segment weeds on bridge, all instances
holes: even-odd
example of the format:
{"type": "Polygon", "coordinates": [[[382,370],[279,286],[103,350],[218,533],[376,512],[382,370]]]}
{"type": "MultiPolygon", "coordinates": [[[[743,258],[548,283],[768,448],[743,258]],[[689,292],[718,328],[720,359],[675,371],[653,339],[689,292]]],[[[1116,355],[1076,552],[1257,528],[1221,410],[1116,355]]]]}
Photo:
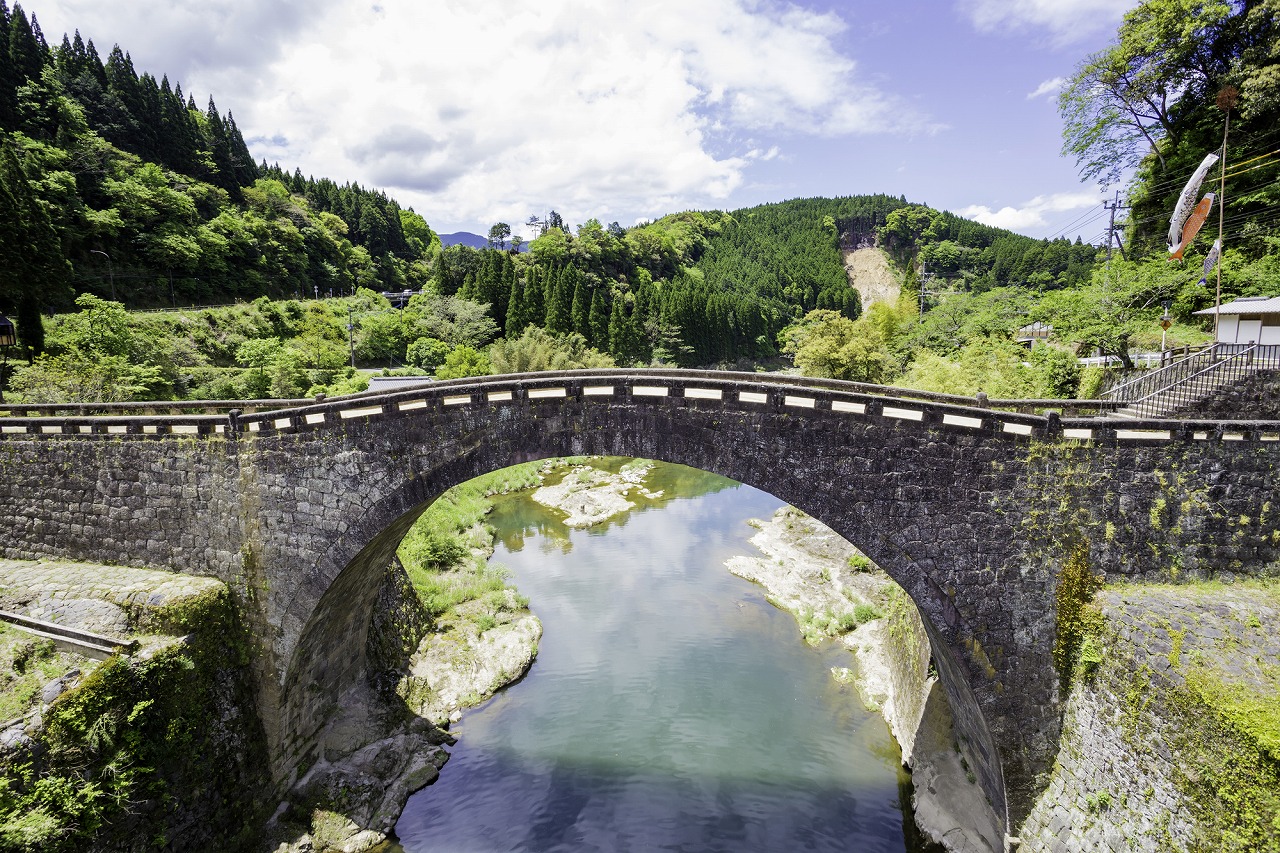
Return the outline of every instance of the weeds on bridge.
{"type": "MultiPolygon", "coordinates": [[[[1101,612],[1091,603],[1095,593],[1103,587],[1104,578],[1092,572],[1089,562],[1088,545],[1081,543],[1076,545],[1063,566],[1056,590],[1057,624],[1053,654],[1054,664],[1059,676],[1060,691],[1064,697],[1069,693],[1085,641],[1100,630],[1102,622],[1101,612]]],[[[1090,657],[1097,656],[1097,647],[1090,647],[1090,657]]]]}

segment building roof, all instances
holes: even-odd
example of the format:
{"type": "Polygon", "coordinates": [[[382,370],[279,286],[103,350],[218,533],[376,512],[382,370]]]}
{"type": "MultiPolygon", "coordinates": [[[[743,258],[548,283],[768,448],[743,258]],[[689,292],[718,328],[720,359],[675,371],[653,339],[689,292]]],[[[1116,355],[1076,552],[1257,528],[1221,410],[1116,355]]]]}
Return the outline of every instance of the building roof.
{"type": "MultiPolygon", "coordinates": [[[[1252,296],[1254,297],[1241,297],[1220,306],[1217,312],[1226,315],[1243,315],[1280,314],[1280,297],[1252,296]]],[[[1216,313],[1214,308],[1208,308],[1194,313],[1198,315],[1207,315],[1211,316],[1216,313]]]]}

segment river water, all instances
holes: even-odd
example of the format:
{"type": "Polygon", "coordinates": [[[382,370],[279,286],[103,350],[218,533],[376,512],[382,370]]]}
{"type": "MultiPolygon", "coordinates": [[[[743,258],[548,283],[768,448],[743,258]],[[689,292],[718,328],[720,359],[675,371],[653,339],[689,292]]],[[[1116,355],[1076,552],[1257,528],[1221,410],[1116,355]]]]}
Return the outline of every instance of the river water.
{"type": "Polygon", "coordinates": [[[489,519],[501,540],[491,561],[506,566],[545,626],[538,657],[528,676],[464,717],[452,730],[460,738],[438,781],[410,798],[395,831],[409,853],[504,851],[916,851],[899,797],[906,777],[899,768],[900,754],[881,718],[863,709],[853,690],[832,680],[830,667],[852,665],[849,653],[835,647],[815,649],[804,644],[792,615],[768,605],[760,588],[728,573],[723,562],[735,554],[754,554],[747,518],[768,519],[781,502],[758,490],[681,466],[657,465],[646,484],[664,497],[646,501],[616,522],[587,531],[570,531],[525,494],[500,499],[489,519]]]}

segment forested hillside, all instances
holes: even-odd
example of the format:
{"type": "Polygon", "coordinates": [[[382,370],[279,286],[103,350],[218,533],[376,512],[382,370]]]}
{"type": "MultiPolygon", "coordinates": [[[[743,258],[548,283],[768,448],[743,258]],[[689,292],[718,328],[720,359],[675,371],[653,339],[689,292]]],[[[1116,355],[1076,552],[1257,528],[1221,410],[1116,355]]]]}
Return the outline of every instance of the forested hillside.
{"type": "Polygon", "coordinates": [[[254,164],[231,113],[220,114],[211,97],[203,110],[179,85],[135,69],[128,54],[116,45],[103,61],[95,44],[76,33],[51,48],[34,18],[0,0],[0,204],[6,208],[0,222],[0,308],[17,312],[26,343],[39,347],[36,318],[41,311],[70,309],[77,293],[90,292],[137,307],[353,292],[357,286],[399,288],[424,284],[435,238],[423,219],[380,192],[326,180],[312,181],[254,164]]]}
{"type": "Polygon", "coordinates": [[[1228,152],[1247,171],[1228,174],[1226,294],[1265,292],[1280,282],[1274,234],[1277,157],[1253,153],[1274,141],[1275,13],[1280,0],[1220,4],[1179,30],[1172,22],[1193,0],[1150,0],[1129,14],[1112,50],[1085,60],[1063,96],[1064,136],[1087,176],[1101,174],[1117,156],[1136,165],[1127,255],[1100,266],[1098,248],[1075,239],[1035,240],[888,195],[798,199],[731,211],[687,211],[628,228],[592,219],[573,227],[555,213],[529,219],[535,237],[521,247],[505,222],[491,227],[488,247],[443,246],[426,221],[380,191],[253,162],[231,113],[198,105],[179,85],[136,69],[118,45],[102,60],[93,42],[74,34],[50,48],[33,17],[0,1],[0,204],[0,310],[17,313],[23,356],[32,361],[44,348],[42,312],[81,310],[51,326],[46,362],[23,368],[13,385],[29,394],[123,398],[171,394],[286,395],[351,387],[350,366],[402,364],[443,375],[603,363],[755,366],[788,356],[806,373],[954,390],[1005,387],[1010,395],[1076,392],[1073,355],[1099,352],[1128,363],[1130,347],[1159,341],[1158,314],[1167,300],[1176,322],[1168,342],[1195,343],[1206,334],[1191,312],[1206,305],[1207,291],[1194,285],[1204,246],[1191,246],[1188,266],[1170,265],[1152,245],[1188,169],[1228,112],[1235,123],[1228,152]],[[904,302],[864,313],[844,269],[844,252],[873,245],[883,248],[901,279],[904,302]],[[1144,65],[1148,83],[1162,73],[1170,108],[1159,126],[1134,128],[1117,101],[1120,61],[1144,65]],[[102,299],[134,308],[254,301],[253,307],[185,313],[160,323],[111,312],[102,299]],[[1053,326],[1058,355],[1027,358],[1012,342],[1018,328],[1036,319],[1053,326]],[[86,312],[129,327],[133,343],[108,351],[77,330],[86,312]],[[422,291],[407,311],[394,312],[376,291],[422,291]],[[1157,56],[1143,39],[1154,32],[1164,47],[1189,38],[1180,53],[1157,56]],[[114,382],[80,381],[116,357],[114,382]],[[1225,114],[1211,95],[1229,84],[1239,87],[1225,114]]]}

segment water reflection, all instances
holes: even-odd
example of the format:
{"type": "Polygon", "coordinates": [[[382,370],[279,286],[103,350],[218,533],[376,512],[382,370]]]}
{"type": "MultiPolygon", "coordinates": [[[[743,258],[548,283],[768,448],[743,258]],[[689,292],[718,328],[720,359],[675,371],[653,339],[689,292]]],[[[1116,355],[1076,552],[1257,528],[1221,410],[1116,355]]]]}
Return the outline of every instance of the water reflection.
{"type": "Polygon", "coordinates": [[[412,797],[396,830],[406,851],[721,850],[907,851],[899,795],[899,755],[882,720],[862,709],[850,690],[830,678],[829,667],[850,664],[847,652],[805,647],[793,618],[769,605],[758,588],[723,569],[728,556],[750,552],[748,517],[768,517],[779,504],[769,495],[693,469],[659,464],[645,485],[662,496],[638,501],[637,509],[602,533],[565,530],[556,513],[520,495],[501,500],[489,518],[502,543],[493,558],[507,566],[546,627],[537,661],[527,678],[462,719],[459,742],[437,783],[412,797]]]}

